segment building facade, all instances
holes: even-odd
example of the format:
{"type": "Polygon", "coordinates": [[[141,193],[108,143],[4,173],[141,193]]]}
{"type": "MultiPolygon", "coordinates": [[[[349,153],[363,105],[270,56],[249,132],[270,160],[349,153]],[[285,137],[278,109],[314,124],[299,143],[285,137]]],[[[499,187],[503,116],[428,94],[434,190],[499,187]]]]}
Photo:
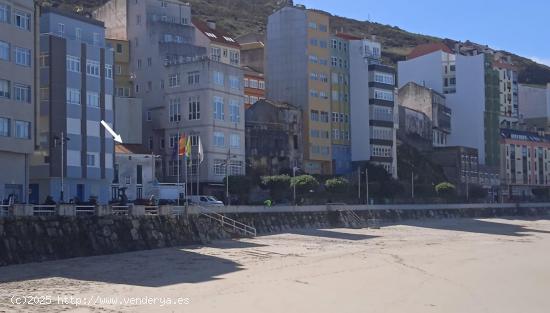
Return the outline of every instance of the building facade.
{"type": "Polygon", "coordinates": [[[548,134],[550,133],[550,83],[545,86],[539,86],[519,85],[519,100],[521,104],[520,110],[520,114],[523,118],[526,128],[530,131],[541,131],[548,134]]]}
{"type": "Polygon", "coordinates": [[[146,149],[142,145],[130,144],[116,144],[115,149],[116,153],[114,169],[113,183],[111,187],[112,200],[119,200],[119,196],[123,190],[129,201],[145,199],[150,199],[151,195],[155,194],[155,189],[158,184],[155,175],[155,167],[157,156],[148,154],[146,149]]]}
{"type": "Polygon", "coordinates": [[[453,54],[447,46],[439,45],[427,45],[416,47],[406,61],[398,62],[399,89],[411,82],[429,88],[445,96],[447,105],[452,111],[451,124],[453,128],[452,133],[448,136],[447,145],[452,146],[463,146],[478,149],[480,164],[497,167],[500,165],[499,132],[500,104],[499,79],[498,72],[493,69],[492,56],[483,54],[469,55],[453,54]]]}
{"type": "Polygon", "coordinates": [[[501,158],[503,161],[500,169],[503,188],[503,197],[516,199],[523,198],[531,198],[536,195],[537,189],[547,191],[550,189],[550,137],[535,133],[508,129],[501,129],[501,158]]]}
{"type": "Polygon", "coordinates": [[[249,108],[255,103],[259,100],[265,99],[266,95],[265,86],[265,79],[263,73],[249,66],[243,66],[244,76],[244,99],[245,109],[249,108]]]}
{"type": "Polygon", "coordinates": [[[302,112],[300,108],[287,103],[283,103],[270,100],[259,100],[246,111],[246,152],[248,164],[262,175],[275,175],[292,173],[294,167],[302,167],[303,159],[302,112]]]}
{"type": "Polygon", "coordinates": [[[451,109],[446,106],[446,97],[442,94],[413,82],[410,82],[399,89],[398,98],[399,105],[405,107],[424,113],[430,120],[432,128],[432,134],[430,137],[432,140],[432,146],[437,147],[446,146],[451,130],[451,109]]]}
{"type": "Polygon", "coordinates": [[[156,170],[160,181],[166,183],[174,183],[187,177],[190,181],[200,179],[201,187],[218,186],[228,171],[231,176],[245,174],[243,73],[240,67],[239,44],[225,32],[210,22],[192,21],[190,5],[177,1],[158,1],[154,0],[138,1],[112,0],[93,13],[99,19],[105,21],[109,38],[129,41],[131,53],[130,67],[135,95],[143,100],[143,142],[149,151],[162,157],[156,170]],[[192,157],[187,166],[174,153],[179,137],[184,134],[190,136],[192,144],[192,157]],[[201,164],[197,175],[197,154],[199,138],[204,148],[204,160],[201,164]]]}
{"type": "Polygon", "coordinates": [[[420,151],[431,151],[433,147],[433,131],[432,120],[423,112],[404,106],[399,106],[399,128],[397,134],[398,140],[414,147],[420,151]]]}
{"type": "Polygon", "coordinates": [[[28,199],[29,169],[30,157],[34,149],[35,131],[35,107],[37,94],[36,81],[36,54],[35,45],[37,27],[34,1],[28,0],[0,0],[0,174],[0,202],[26,203],[28,199]]]}
{"type": "Polygon", "coordinates": [[[267,30],[266,74],[267,99],[295,104],[303,110],[304,163],[303,170],[308,173],[315,174],[333,174],[332,157],[330,83],[329,84],[330,68],[329,62],[331,53],[328,46],[330,38],[329,29],[329,16],[324,13],[306,9],[302,6],[296,6],[288,5],[269,16],[267,30]]]}
{"type": "Polygon", "coordinates": [[[330,77],[321,76],[317,79],[330,81],[331,91],[330,99],[331,107],[331,124],[332,154],[332,161],[333,173],[337,175],[349,174],[352,170],[351,161],[351,141],[350,118],[350,81],[349,40],[358,40],[360,38],[344,34],[338,34],[331,36],[329,44],[331,53],[330,64],[330,77]]]}
{"type": "Polygon", "coordinates": [[[397,140],[398,116],[397,94],[395,88],[395,69],[381,63],[381,44],[371,40],[350,40],[350,97],[351,145],[351,158],[353,163],[371,162],[385,168],[393,177],[397,178],[397,140]]]}
{"type": "Polygon", "coordinates": [[[138,145],[143,143],[142,124],[141,118],[143,109],[142,99],[134,97],[134,92],[133,81],[130,70],[130,50],[129,41],[121,40],[108,39],[107,44],[114,52],[114,69],[115,92],[114,108],[115,114],[115,129],[117,133],[121,135],[123,143],[127,144],[138,145]]]}
{"type": "Polygon", "coordinates": [[[30,189],[33,201],[42,203],[48,195],[56,201],[68,201],[75,198],[83,202],[95,197],[101,203],[106,203],[110,198],[110,184],[113,178],[114,144],[113,137],[100,125],[102,120],[113,127],[114,119],[113,105],[114,87],[113,65],[114,61],[113,51],[106,46],[104,24],[98,21],[51,8],[43,8],[40,19],[40,102],[37,119],[37,148],[32,160],[30,189]]]}

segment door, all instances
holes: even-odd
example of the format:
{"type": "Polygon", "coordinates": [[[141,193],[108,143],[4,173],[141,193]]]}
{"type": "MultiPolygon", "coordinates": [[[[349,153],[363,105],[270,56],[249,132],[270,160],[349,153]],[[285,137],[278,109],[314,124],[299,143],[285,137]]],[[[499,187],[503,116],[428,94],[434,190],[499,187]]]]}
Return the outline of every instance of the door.
{"type": "Polygon", "coordinates": [[[84,184],[77,184],[77,197],[80,201],[84,202],[85,201],[85,197],[84,184]]]}
{"type": "Polygon", "coordinates": [[[30,184],[29,187],[29,203],[32,204],[39,204],[39,185],[37,184],[30,184]]]}

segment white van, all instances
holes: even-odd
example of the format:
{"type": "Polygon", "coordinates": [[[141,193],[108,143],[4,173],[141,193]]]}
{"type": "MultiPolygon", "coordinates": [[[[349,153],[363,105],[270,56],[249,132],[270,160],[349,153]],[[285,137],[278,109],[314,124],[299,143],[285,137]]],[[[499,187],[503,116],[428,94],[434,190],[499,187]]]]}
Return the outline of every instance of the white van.
{"type": "Polygon", "coordinates": [[[190,201],[191,206],[192,205],[213,206],[224,206],[223,202],[216,199],[214,196],[197,195],[194,196],[190,196],[186,198],[190,201]]]}

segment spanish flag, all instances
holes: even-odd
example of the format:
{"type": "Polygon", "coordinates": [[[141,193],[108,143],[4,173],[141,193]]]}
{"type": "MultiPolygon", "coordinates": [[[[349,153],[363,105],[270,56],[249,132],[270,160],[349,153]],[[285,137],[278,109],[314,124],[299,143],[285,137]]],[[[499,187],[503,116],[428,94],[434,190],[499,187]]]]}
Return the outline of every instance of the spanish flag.
{"type": "Polygon", "coordinates": [[[191,156],[191,136],[188,136],[187,139],[185,150],[185,156],[189,159],[191,156]]]}
{"type": "Polygon", "coordinates": [[[178,154],[179,156],[183,156],[186,155],[186,147],[187,149],[186,139],[187,139],[185,134],[183,134],[182,136],[181,134],[178,144],[178,154]]]}

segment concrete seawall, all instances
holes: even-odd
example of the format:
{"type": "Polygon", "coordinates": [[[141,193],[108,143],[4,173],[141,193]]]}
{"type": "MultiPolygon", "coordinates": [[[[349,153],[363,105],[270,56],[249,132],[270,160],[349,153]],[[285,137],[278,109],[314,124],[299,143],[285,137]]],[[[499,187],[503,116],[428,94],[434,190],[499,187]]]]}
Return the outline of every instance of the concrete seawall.
{"type": "MultiPolygon", "coordinates": [[[[188,215],[176,216],[165,215],[155,216],[87,216],[83,217],[67,216],[20,216],[0,218],[0,266],[76,257],[80,257],[186,245],[206,243],[212,240],[242,236],[203,215],[194,214],[197,208],[190,208],[188,215]]],[[[400,221],[427,218],[483,218],[507,216],[548,218],[550,214],[550,204],[524,204],[520,205],[470,205],[401,207],[397,206],[373,207],[350,207],[337,205],[313,207],[275,207],[271,208],[257,207],[232,207],[215,209],[226,216],[255,227],[259,235],[302,229],[311,229],[355,226],[348,213],[351,208],[367,224],[375,220],[379,223],[396,223],[400,221]]]]}

